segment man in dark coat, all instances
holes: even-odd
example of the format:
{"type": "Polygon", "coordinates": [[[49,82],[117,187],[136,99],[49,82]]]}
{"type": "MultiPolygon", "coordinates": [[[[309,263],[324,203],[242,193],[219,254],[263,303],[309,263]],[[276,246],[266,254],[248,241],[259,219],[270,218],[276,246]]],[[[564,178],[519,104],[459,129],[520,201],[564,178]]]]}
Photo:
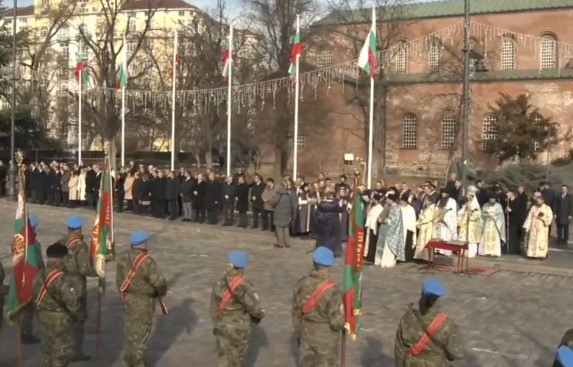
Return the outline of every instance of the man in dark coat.
{"type": "Polygon", "coordinates": [[[96,174],[93,169],[92,166],[87,166],[86,177],[85,176],[86,194],[86,199],[90,208],[95,208],[95,204],[94,191],[95,189],[93,185],[94,185],[96,180],[95,179],[96,174]]]}
{"type": "Polygon", "coordinates": [[[169,220],[175,220],[178,215],[178,205],[177,203],[180,191],[180,187],[179,180],[175,175],[175,171],[170,171],[167,178],[166,185],[166,189],[165,198],[167,202],[168,212],[169,216],[169,220]]]}
{"type": "Polygon", "coordinates": [[[553,209],[555,221],[557,226],[557,243],[563,245],[567,245],[569,236],[569,223],[573,216],[573,199],[572,195],[568,191],[568,185],[561,185],[561,194],[558,195],[555,200],[555,204],[553,209]]]}
{"type": "Polygon", "coordinates": [[[193,194],[193,208],[195,213],[194,218],[194,222],[204,223],[205,219],[205,199],[207,184],[204,179],[204,175],[200,172],[197,176],[197,182],[194,189],[193,194]]]}
{"type": "Polygon", "coordinates": [[[151,189],[152,205],[153,217],[162,219],[165,218],[165,209],[166,187],[166,180],[164,176],[162,171],[158,171],[155,178],[151,181],[151,189]]]}
{"type": "Polygon", "coordinates": [[[523,237],[523,227],[527,214],[528,197],[524,194],[521,194],[510,189],[507,192],[507,205],[506,210],[508,218],[509,219],[507,224],[508,232],[507,241],[508,245],[507,252],[509,254],[518,254],[522,251],[520,247],[523,237]]]}
{"type": "Polygon", "coordinates": [[[226,182],[222,186],[222,190],[223,210],[225,219],[223,225],[226,226],[232,226],[234,221],[235,198],[236,194],[237,186],[233,181],[233,177],[231,176],[226,177],[226,182]]]}
{"type": "Polygon", "coordinates": [[[253,217],[252,228],[254,229],[258,227],[258,222],[259,216],[262,212],[264,208],[264,203],[262,197],[262,195],[266,187],[266,186],[263,182],[263,178],[259,174],[255,174],[254,182],[251,185],[251,202],[253,217]]]}
{"type": "Polygon", "coordinates": [[[247,212],[249,205],[249,186],[246,182],[245,177],[241,175],[237,177],[238,186],[237,184],[236,194],[235,198],[237,211],[239,212],[239,223],[238,227],[247,228],[248,224],[247,212]]]}
{"type": "Polygon", "coordinates": [[[275,228],[277,239],[277,244],[274,246],[281,248],[286,247],[290,247],[290,225],[293,215],[294,209],[290,197],[283,183],[281,184],[277,190],[275,195],[270,204],[274,209],[273,224],[275,228]]]}
{"type": "Polygon", "coordinates": [[[219,211],[222,198],[221,191],[221,183],[217,179],[215,173],[211,172],[209,174],[205,194],[205,207],[207,211],[208,217],[208,223],[213,225],[218,223],[218,211],[219,211]]]}
{"type": "Polygon", "coordinates": [[[180,185],[180,194],[182,203],[183,215],[183,220],[181,221],[190,222],[192,219],[192,201],[194,185],[194,181],[189,171],[184,172],[184,178],[180,185]]]}

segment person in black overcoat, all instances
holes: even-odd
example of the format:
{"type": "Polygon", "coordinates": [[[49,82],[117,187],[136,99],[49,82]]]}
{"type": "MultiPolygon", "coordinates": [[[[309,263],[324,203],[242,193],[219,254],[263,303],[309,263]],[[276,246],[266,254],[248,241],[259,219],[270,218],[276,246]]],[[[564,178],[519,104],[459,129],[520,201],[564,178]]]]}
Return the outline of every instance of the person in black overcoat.
{"type": "Polygon", "coordinates": [[[180,195],[182,203],[183,211],[183,217],[182,221],[186,222],[190,222],[192,219],[192,202],[194,186],[195,186],[194,180],[189,171],[184,172],[184,178],[180,185],[180,195]]]}
{"type": "Polygon", "coordinates": [[[51,166],[48,170],[47,175],[48,188],[47,195],[47,204],[50,205],[56,205],[57,188],[59,184],[59,180],[57,176],[57,172],[55,167],[51,166]]]}
{"type": "Polygon", "coordinates": [[[195,187],[193,191],[193,200],[194,218],[194,222],[204,223],[205,219],[205,197],[207,185],[203,174],[201,173],[197,174],[197,179],[195,187]]]}
{"type": "Polygon", "coordinates": [[[236,196],[237,185],[233,182],[234,180],[232,176],[227,176],[225,182],[222,186],[222,195],[224,219],[223,226],[232,226],[234,223],[235,195],[236,196]]]}
{"type": "Polygon", "coordinates": [[[218,213],[222,199],[221,186],[221,182],[218,181],[214,173],[210,172],[208,179],[205,194],[205,207],[207,211],[208,215],[208,224],[218,224],[218,213]]]}
{"type": "Polygon", "coordinates": [[[508,233],[507,237],[507,254],[520,254],[521,250],[521,243],[523,239],[524,232],[522,228],[528,212],[527,210],[528,202],[527,194],[523,190],[520,194],[519,190],[515,191],[511,189],[506,192],[507,200],[506,213],[508,219],[507,224],[507,229],[508,233]]]}
{"type": "Polygon", "coordinates": [[[89,208],[95,208],[94,190],[95,178],[96,174],[91,165],[88,165],[87,168],[85,179],[86,195],[86,199],[89,208]]]}
{"type": "Polygon", "coordinates": [[[569,237],[569,224],[573,216],[573,199],[572,195],[568,191],[568,186],[564,184],[561,187],[561,193],[557,195],[554,201],[554,216],[557,227],[557,243],[561,245],[567,245],[569,237]]]}
{"type": "Polygon", "coordinates": [[[49,185],[48,175],[49,171],[49,170],[48,166],[43,165],[41,170],[39,174],[39,184],[38,182],[39,188],[40,204],[44,204],[46,202],[49,185]]]}
{"type": "Polygon", "coordinates": [[[261,215],[264,208],[264,202],[262,198],[262,195],[266,187],[266,186],[261,175],[255,174],[254,180],[251,186],[251,194],[250,192],[251,200],[251,206],[253,218],[252,227],[250,227],[254,229],[258,227],[258,222],[260,214],[261,215]]]}
{"type": "Polygon", "coordinates": [[[315,214],[316,232],[317,237],[316,244],[316,248],[323,246],[329,248],[334,253],[335,257],[340,257],[342,253],[340,223],[339,215],[342,211],[338,201],[334,201],[334,192],[328,191],[325,195],[325,199],[318,204],[315,214]]]}
{"type": "Polygon", "coordinates": [[[118,172],[114,181],[114,190],[115,196],[116,210],[120,213],[124,211],[125,190],[124,186],[126,177],[126,173],[122,169],[119,173],[118,172]]]}
{"type": "Polygon", "coordinates": [[[175,220],[178,216],[178,199],[180,195],[180,185],[179,178],[176,176],[174,171],[170,171],[167,176],[165,198],[167,202],[168,213],[169,215],[169,220],[175,220]]]}
{"type": "Polygon", "coordinates": [[[158,171],[156,176],[153,180],[151,184],[151,188],[152,206],[153,216],[156,218],[165,219],[165,210],[166,188],[166,180],[162,171],[158,171]]]}
{"type": "Polygon", "coordinates": [[[148,173],[141,174],[137,173],[136,178],[134,182],[134,187],[136,188],[137,196],[134,202],[134,213],[141,215],[149,215],[150,213],[151,200],[152,188],[151,186],[152,182],[150,177],[148,173]]]}
{"type": "Polygon", "coordinates": [[[238,227],[247,228],[248,224],[248,220],[247,213],[249,205],[249,186],[246,182],[245,177],[241,175],[237,179],[238,184],[236,190],[236,194],[235,199],[237,211],[239,212],[239,223],[238,227]]]}

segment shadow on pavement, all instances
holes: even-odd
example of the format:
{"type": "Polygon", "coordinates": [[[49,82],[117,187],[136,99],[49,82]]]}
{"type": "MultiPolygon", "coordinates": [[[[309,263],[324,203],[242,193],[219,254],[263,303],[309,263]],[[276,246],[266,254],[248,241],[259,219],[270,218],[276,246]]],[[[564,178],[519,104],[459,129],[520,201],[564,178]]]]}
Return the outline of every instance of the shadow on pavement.
{"type": "Polygon", "coordinates": [[[261,349],[268,346],[268,339],[265,329],[256,324],[252,329],[251,340],[247,354],[246,359],[245,367],[254,367],[258,358],[261,349]]]}
{"type": "Polygon", "coordinates": [[[366,367],[380,367],[393,366],[394,362],[393,358],[388,355],[384,353],[384,348],[381,341],[376,338],[372,336],[367,336],[366,339],[367,347],[362,351],[361,358],[361,366],[366,367]]]}

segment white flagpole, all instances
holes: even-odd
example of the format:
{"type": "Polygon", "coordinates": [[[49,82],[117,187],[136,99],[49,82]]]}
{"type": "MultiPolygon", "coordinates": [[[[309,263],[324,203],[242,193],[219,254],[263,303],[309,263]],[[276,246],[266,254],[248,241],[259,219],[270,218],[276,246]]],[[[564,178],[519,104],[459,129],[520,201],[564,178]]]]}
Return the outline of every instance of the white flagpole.
{"type": "MultiPolygon", "coordinates": [[[[126,102],[125,98],[126,90],[125,92],[126,87],[123,83],[123,80],[120,80],[122,91],[121,97],[122,99],[122,104],[121,111],[122,109],[121,124],[121,166],[124,167],[125,165],[125,129],[126,125],[125,120],[125,116],[126,102]]],[[[123,39],[124,57],[122,67],[122,71],[126,76],[127,70],[127,44],[126,39],[124,34],[123,39]]],[[[123,74],[119,76],[123,78],[123,74]]]]}
{"type": "MultiPolygon", "coordinates": [[[[372,177],[373,155],[373,146],[374,114],[374,99],[375,83],[374,78],[371,74],[370,81],[370,94],[369,117],[369,125],[368,148],[368,162],[367,183],[367,187],[370,188],[372,187],[372,177]]],[[[375,6],[372,9],[372,28],[376,31],[376,17],[375,6]]]]}
{"type": "Polygon", "coordinates": [[[233,29],[232,24],[229,27],[229,43],[228,47],[229,53],[228,58],[229,66],[227,78],[228,76],[227,114],[227,144],[226,167],[226,176],[229,177],[231,176],[231,133],[232,105],[232,94],[233,62],[233,29]]]}
{"type": "MultiPolygon", "coordinates": [[[[295,97],[294,114],[293,149],[293,175],[292,179],[296,180],[298,173],[298,149],[299,115],[299,95],[300,91],[299,76],[299,67],[300,55],[296,55],[295,74],[295,97]]],[[[296,34],[299,34],[300,30],[300,17],[301,16],[297,15],[296,24],[296,34]]]]}
{"type": "MultiPolygon", "coordinates": [[[[78,98],[78,166],[82,166],[82,93],[83,71],[83,64],[82,69],[78,77],[78,91],[79,89],[78,98]]],[[[81,44],[81,40],[80,38],[79,43],[78,57],[79,61],[83,63],[83,56],[81,53],[82,49],[81,44]]],[[[75,61],[78,62],[78,60],[75,61]]],[[[76,66],[77,68],[77,63],[76,66]]]]}
{"type": "Polygon", "coordinates": [[[177,63],[177,53],[178,49],[177,32],[175,32],[174,39],[173,53],[172,70],[172,105],[171,107],[172,111],[171,134],[171,170],[174,171],[175,169],[175,135],[175,128],[176,110],[175,106],[176,92],[177,63]]]}

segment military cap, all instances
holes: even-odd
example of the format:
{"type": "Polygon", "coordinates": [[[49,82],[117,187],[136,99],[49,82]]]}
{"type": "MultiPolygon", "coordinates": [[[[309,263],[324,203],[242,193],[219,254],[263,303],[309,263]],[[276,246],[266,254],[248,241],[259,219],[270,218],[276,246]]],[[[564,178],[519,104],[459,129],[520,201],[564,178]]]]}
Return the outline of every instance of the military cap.
{"type": "Polygon", "coordinates": [[[332,251],[326,247],[321,246],[321,247],[316,248],[313,254],[313,262],[318,265],[326,267],[330,267],[334,265],[335,264],[335,260],[334,255],[332,251]]]}
{"type": "Polygon", "coordinates": [[[573,350],[570,346],[563,345],[558,348],[556,355],[556,360],[564,367],[573,367],[573,350]]]}
{"type": "Polygon", "coordinates": [[[233,251],[229,253],[228,258],[228,262],[234,266],[236,268],[246,268],[248,264],[249,260],[248,256],[245,252],[241,251],[233,251]]]}
{"type": "Polygon", "coordinates": [[[147,243],[150,237],[149,233],[147,231],[139,230],[131,233],[130,240],[131,246],[134,247],[141,246],[147,243]]]}
{"type": "Polygon", "coordinates": [[[39,220],[37,216],[33,214],[32,214],[28,217],[30,225],[34,228],[36,228],[39,223],[39,220]]]}
{"type": "Polygon", "coordinates": [[[70,229],[78,229],[82,227],[84,222],[82,217],[78,216],[69,216],[67,220],[67,227],[70,229]]]}
{"type": "Polygon", "coordinates": [[[61,258],[65,257],[68,253],[68,248],[64,245],[63,245],[58,242],[56,242],[48,247],[46,250],[46,256],[49,258],[61,258]]]}
{"type": "Polygon", "coordinates": [[[443,284],[439,281],[435,279],[428,279],[424,282],[422,290],[422,294],[430,296],[441,297],[446,296],[447,292],[443,284]]]}

